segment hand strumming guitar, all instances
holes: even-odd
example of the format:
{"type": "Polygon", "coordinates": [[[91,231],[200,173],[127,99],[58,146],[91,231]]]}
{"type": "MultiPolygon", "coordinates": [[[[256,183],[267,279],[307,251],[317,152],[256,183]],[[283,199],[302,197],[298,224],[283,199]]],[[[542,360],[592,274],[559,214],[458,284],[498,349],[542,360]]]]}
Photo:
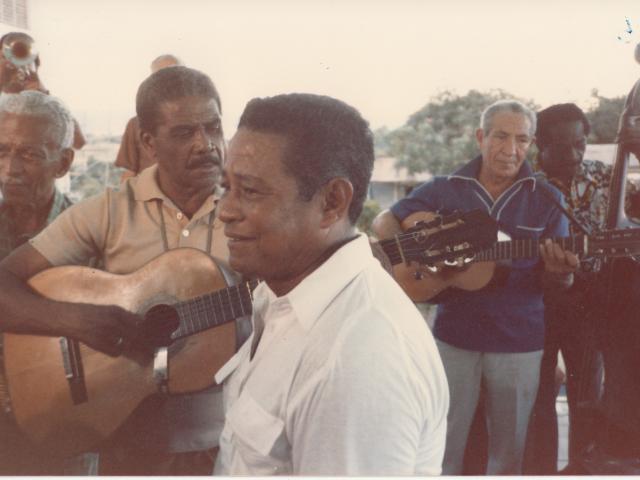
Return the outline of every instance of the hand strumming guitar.
{"type": "Polygon", "coordinates": [[[70,308],[69,315],[61,321],[60,335],[73,338],[94,349],[112,356],[117,356],[123,353],[139,336],[143,318],[139,315],[130,312],[118,306],[113,305],[107,306],[84,304],[68,304],[70,308]]]}
{"type": "Polygon", "coordinates": [[[27,280],[39,272],[52,267],[50,263],[30,244],[26,243],[14,250],[15,255],[5,258],[0,266],[0,301],[3,305],[3,314],[0,318],[0,331],[8,333],[71,337],[78,340],[97,350],[112,356],[120,355],[139,335],[139,326],[143,318],[116,306],[105,306],[54,301],[39,295],[26,284],[27,280]]]}

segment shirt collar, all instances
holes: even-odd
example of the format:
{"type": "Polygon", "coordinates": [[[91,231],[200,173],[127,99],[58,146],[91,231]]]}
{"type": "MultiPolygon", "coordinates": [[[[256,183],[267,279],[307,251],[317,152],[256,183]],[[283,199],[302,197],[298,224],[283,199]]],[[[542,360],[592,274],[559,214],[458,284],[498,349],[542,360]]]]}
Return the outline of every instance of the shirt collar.
{"type": "MultiPolygon", "coordinates": [[[[145,202],[156,200],[160,200],[165,204],[171,205],[174,209],[179,210],[171,199],[160,189],[157,179],[158,164],[155,164],[139,172],[141,173],[137,176],[127,180],[134,193],[135,200],[145,202]]],[[[197,217],[201,214],[210,212],[215,206],[220,197],[220,189],[218,187],[205,201],[203,205],[209,205],[205,209],[201,208],[193,218],[197,217]]]]}
{"type": "Polygon", "coordinates": [[[47,217],[46,224],[47,225],[53,222],[54,219],[64,210],[71,204],[67,197],[54,187],[54,197],[51,208],[47,217]]]}
{"type": "Polygon", "coordinates": [[[542,176],[543,178],[561,191],[565,197],[569,197],[574,196],[579,193],[582,194],[590,186],[598,188],[598,182],[596,178],[593,174],[588,160],[583,160],[573,178],[569,187],[567,187],[561,182],[549,177],[540,167],[538,163],[536,167],[536,174],[542,176]]]}
{"type": "Polygon", "coordinates": [[[361,272],[374,260],[367,236],[361,233],[358,237],[344,245],[339,249],[327,260],[285,296],[277,297],[264,281],[254,290],[254,311],[263,316],[269,308],[285,308],[289,306],[294,312],[298,321],[305,330],[309,330],[327,307],[340,292],[361,272]]]}
{"type": "MultiPolygon", "coordinates": [[[[478,180],[479,175],[482,162],[482,155],[478,155],[472,160],[447,177],[450,180],[455,178],[469,180],[478,180]]],[[[536,181],[532,167],[526,159],[517,174],[514,183],[522,181],[520,180],[531,182],[532,188],[535,188],[536,181]]]]}

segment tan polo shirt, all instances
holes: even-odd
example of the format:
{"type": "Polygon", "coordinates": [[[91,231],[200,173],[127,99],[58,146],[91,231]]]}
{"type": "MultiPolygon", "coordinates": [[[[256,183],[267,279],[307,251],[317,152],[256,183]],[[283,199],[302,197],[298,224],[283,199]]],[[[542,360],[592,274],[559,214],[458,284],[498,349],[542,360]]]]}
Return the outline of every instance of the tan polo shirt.
{"type": "MultiPolygon", "coordinates": [[[[210,216],[214,209],[217,198],[212,194],[189,220],[160,189],[156,180],[157,165],[154,165],[121,185],[119,190],[108,189],[103,193],[70,207],[42,232],[29,242],[54,265],[83,265],[89,258],[97,256],[102,259],[105,271],[122,274],[136,270],[164,252],[162,229],[162,216],[165,224],[169,249],[188,247],[206,250],[210,216]]],[[[153,451],[193,451],[207,449],[217,445],[224,420],[220,391],[210,390],[200,394],[176,396],[161,399],[154,397],[139,408],[135,420],[129,423],[135,426],[135,433],[128,432],[137,445],[147,445],[153,451]]],[[[212,233],[211,255],[226,265],[228,250],[222,222],[215,218],[212,233]]]]}
{"type": "MultiPolygon", "coordinates": [[[[141,172],[140,176],[127,179],[117,191],[109,188],[103,193],[76,204],[61,214],[48,228],[31,240],[32,245],[54,265],[82,265],[87,259],[97,255],[103,260],[105,270],[115,273],[129,273],[136,270],[164,252],[162,233],[162,219],[157,205],[160,205],[165,224],[169,248],[190,247],[202,250],[206,248],[210,214],[215,208],[216,196],[212,194],[189,220],[160,189],[156,181],[157,164],[141,172]]],[[[211,255],[225,263],[228,257],[228,250],[222,222],[216,219],[213,225],[211,255]]]]}

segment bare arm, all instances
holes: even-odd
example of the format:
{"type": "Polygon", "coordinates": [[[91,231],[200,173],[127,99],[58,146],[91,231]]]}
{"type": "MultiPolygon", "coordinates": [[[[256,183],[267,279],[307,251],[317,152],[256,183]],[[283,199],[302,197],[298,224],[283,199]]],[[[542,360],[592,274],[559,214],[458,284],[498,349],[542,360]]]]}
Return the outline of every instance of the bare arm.
{"type": "Polygon", "coordinates": [[[123,345],[135,337],[139,317],[116,306],[103,306],[53,301],[34,292],[27,284],[27,280],[41,271],[51,267],[50,262],[28,243],[15,250],[0,263],[0,309],[3,313],[0,317],[0,328],[3,332],[60,336],[69,336],[85,343],[91,347],[111,355],[118,355],[122,350],[123,345]]]}
{"type": "Polygon", "coordinates": [[[403,231],[399,222],[390,210],[386,209],[378,214],[374,219],[371,227],[373,231],[379,239],[385,239],[390,238],[403,231]]]}

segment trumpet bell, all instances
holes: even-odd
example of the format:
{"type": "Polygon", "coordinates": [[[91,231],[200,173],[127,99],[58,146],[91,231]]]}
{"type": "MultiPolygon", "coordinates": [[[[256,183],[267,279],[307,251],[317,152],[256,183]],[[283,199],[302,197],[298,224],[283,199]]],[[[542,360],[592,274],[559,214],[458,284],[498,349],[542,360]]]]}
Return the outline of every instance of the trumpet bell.
{"type": "Polygon", "coordinates": [[[10,34],[4,39],[2,47],[2,52],[5,58],[15,66],[19,68],[28,66],[34,63],[38,55],[33,39],[28,35],[16,32],[15,34],[10,34]]]}

